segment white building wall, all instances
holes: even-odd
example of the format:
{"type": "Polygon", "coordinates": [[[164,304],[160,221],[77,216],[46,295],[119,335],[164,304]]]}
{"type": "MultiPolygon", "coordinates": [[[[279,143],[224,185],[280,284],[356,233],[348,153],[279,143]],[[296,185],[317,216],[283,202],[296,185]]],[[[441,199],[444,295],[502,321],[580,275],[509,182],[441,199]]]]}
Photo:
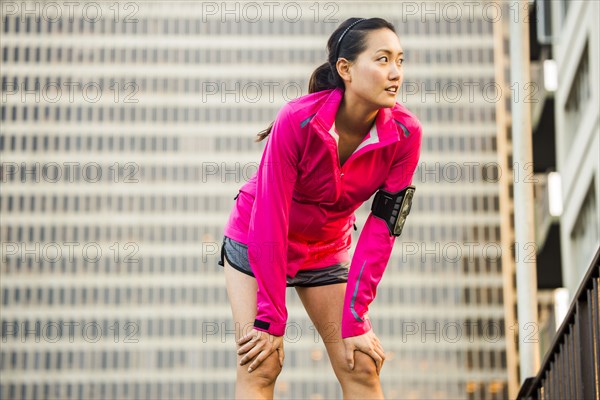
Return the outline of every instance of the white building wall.
{"type": "MultiPolygon", "coordinates": [[[[264,146],[252,142],[256,133],[268,125],[285,100],[281,87],[288,82],[305,90],[311,71],[325,60],[325,42],[338,23],[351,16],[384,16],[395,24],[406,52],[405,83],[418,91],[399,96],[424,124],[422,159],[414,180],[418,190],[410,220],[397,244],[369,315],[388,355],[381,378],[387,397],[500,399],[506,397],[506,366],[500,261],[482,248],[500,243],[498,182],[484,175],[497,159],[495,112],[496,103],[481,95],[480,88],[494,79],[492,26],[477,11],[472,22],[466,15],[453,24],[417,9],[417,15],[392,3],[342,3],[321,9],[315,23],[315,9],[303,8],[306,17],[294,23],[279,16],[272,21],[237,24],[225,15],[208,16],[207,10],[184,3],[153,2],[120,9],[119,20],[128,15],[139,22],[113,24],[114,9],[103,9],[105,19],[92,25],[77,15],[72,26],[42,23],[38,34],[36,25],[16,24],[14,15],[2,33],[3,85],[39,79],[42,84],[71,81],[100,84],[103,95],[94,103],[76,90],[73,102],[63,93],[58,102],[10,94],[2,104],[2,161],[13,166],[58,163],[66,174],[65,162],[74,162],[91,174],[97,162],[103,168],[100,180],[76,173],[73,181],[15,175],[2,183],[2,242],[15,244],[18,249],[3,247],[1,291],[2,303],[1,398],[232,398],[233,394],[235,347],[221,266],[216,265],[222,230],[238,187],[250,176],[264,146]],[[86,262],[80,252],[51,264],[50,256],[32,258],[51,242],[68,251],[65,241],[102,248],[100,262],[86,262]],[[236,98],[236,83],[268,89],[268,82],[278,82],[273,99],[264,95],[254,103],[251,91],[236,98]],[[210,83],[223,84],[232,93],[202,96],[210,83]],[[40,321],[40,338],[23,333],[40,321]],[[55,343],[51,328],[57,324],[66,329],[55,343]],[[456,101],[451,85],[458,84],[464,92],[456,101]],[[75,323],[72,343],[66,333],[69,321],[75,323]],[[476,85],[472,100],[466,82],[476,85]],[[413,336],[406,333],[409,325],[419,329],[413,336]]],[[[302,335],[297,339],[292,331],[286,341],[286,365],[276,388],[278,398],[329,398],[342,396],[323,347],[293,290],[287,291],[291,322],[297,323],[302,335]]],[[[368,202],[357,212],[359,233],[370,206],[368,202]]]]}
{"type": "Polygon", "coordinates": [[[558,87],[556,92],[557,166],[561,175],[562,187],[563,213],[561,217],[561,241],[563,277],[571,299],[574,295],[600,243],[600,88],[598,84],[600,80],[600,37],[597,19],[600,10],[598,2],[570,1],[566,9],[567,2],[551,2],[555,16],[554,21],[556,28],[553,48],[558,70],[558,87]],[[569,94],[574,90],[580,90],[582,99],[578,116],[575,120],[569,118],[566,108],[569,103],[569,94]],[[587,58],[584,77],[577,70],[583,58],[587,58]],[[587,47],[587,57],[583,52],[587,47]]]}

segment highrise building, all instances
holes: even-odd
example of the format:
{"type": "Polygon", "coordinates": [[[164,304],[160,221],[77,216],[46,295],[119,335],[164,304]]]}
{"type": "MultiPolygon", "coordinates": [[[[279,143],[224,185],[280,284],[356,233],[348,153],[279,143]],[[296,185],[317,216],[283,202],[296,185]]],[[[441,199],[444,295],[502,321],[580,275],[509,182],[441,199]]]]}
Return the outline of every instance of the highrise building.
{"type": "Polygon", "coordinates": [[[569,305],[575,302],[578,288],[586,283],[584,277],[600,245],[598,196],[600,192],[599,176],[600,166],[598,155],[599,144],[598,79],[597,66],[599,62],[597,47],[598,29],[593,16],[598,14],[598,4],[579,1],[558,1],[536,0],[531,6],[531,75],[536,91],[532,105],[534,164],[536,175],[536,238],[538,266],[538,287],[548,300],[546,309],[540,315],[541,357],[555,356],[557,352],[551,345],[564,337],[557,332],[568,316],[569,305]]]}
{"type": "Polygon", "coordinates": [[[600,77],[598,70],[600,63],[598,24],[594,17],[599,14],[599,6],[596,2],[574,1],[564,1],[550,2],[546,1],[544,6],[548,9],[551,20],[552,52],[556,65],[557,85],[554,97],[555,105],[557,170],[560,174],[561,188],[560,193],[562,209],[560,216],[560,241],[562,253],[563,276],[564,286],[568,289],[569,299],[572,300],[600,244],[600,159],[599,155],[600,139],[599,85],[600,77]]]}
{"type": "MultiPolygon", "coordinates": [[[[309,74],[324,61],[326,40],[344,18],[382,16],[395,24],[406,55],[404,85],[398,99],[418,116],[424,125],[422,157],[413,182],[418,189],[405,231],[398,240],[369,315],[388,355],[381,377],[387,398],[424,398],[507,399],[516,364],[507,311],[515,306],[508,249],[510,226],[505,207],[511,200],[500,176],[508,147],[501,145],[506,97],[494,88],[507,50],[493,13],[495,3],[448,7],[443,3],[349,2],[325,3],[96,3],[68,4],[24,2],[2,4],[2,90],[0,150],[2,157],[2,260],[1,269],[2,333],[0,398],[232,398],[236,349],[222,270],[217,264],[222,230],[238,187],[255,172],[264,143],[254,144],[255,134],[267,126],[284,102],[307,92],[309,74]]],[[[285,365],[275,390],[278,398],[333,398],[342,396],[322,343],[293,290],[286,296],[290,313],[285,365]]],[[[358,212],[355,245],[370,208],[370,200],[358,212]]]]}

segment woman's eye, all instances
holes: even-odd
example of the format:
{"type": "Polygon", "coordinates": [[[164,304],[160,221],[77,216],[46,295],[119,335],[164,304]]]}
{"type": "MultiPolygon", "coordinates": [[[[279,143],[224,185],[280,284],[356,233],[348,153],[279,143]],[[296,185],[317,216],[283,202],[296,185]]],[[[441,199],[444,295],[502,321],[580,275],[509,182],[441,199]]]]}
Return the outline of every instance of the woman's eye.
{"type": "Polygon", "coordinates": [[[403,64],[404,63],[404,59],[399,59],[398,62],[398,64],[403,64]]]}
{"type": "Polygon", "coordinates": [[[386,62],[387,60],[387,56],[382,56],[382,58],[381,56],[379,60],[385,59],[386,62]]]}

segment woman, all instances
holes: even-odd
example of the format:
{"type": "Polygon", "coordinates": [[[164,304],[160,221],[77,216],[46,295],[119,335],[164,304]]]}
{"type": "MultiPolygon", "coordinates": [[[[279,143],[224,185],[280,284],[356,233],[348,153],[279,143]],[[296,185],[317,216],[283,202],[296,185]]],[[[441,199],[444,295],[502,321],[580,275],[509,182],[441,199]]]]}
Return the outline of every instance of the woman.
{"type": "MultiPolygon", "coordinates": [[[[344,397],[369,398],[383,396],[378,376],[386,354],[371,327],[367,312],[388,261],[398,231],[381,212],[371,212],[362,231],[352,258],[349,254],[352,230],[355,220],[354,211],[378,191],[404,200],[419,158],[421,141],[421,123],[403,106],[395,102],[403,77],[403,53],[393,25],[380,18],[350,18],[342,23],[328,40],[328,61],[316,69],[310,79],[308,94],[291,101],[282,107],[271,126],[259,134],[260,140],[268,137],[258,170],[239,190],[234,207],[225,228],[221,263],[225,268],[226,284],[235,324],[238,355],[236,397],[272,398],[276,379],[284,363],[283,338],[287,317],[285,302],[286,287],[295,287],[308,314],[324,342],[335,373],[342,387],[344,397]]],[[[388,206],[380,202],[377,209],[388,206]]]]}

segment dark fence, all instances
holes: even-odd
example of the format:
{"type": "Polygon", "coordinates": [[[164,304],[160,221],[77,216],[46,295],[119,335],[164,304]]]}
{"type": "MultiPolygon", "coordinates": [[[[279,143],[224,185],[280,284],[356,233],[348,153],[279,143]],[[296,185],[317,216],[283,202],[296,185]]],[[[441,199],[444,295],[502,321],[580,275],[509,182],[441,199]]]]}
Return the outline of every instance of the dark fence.
{"type": "Polygon", "coordinates": [[[518,400],[534,400],[573,399],[600,400],[600,294],[599,290],[600,254],[599,248],[576,294],[565,318],[556,334],[536,376],[525,380],[518,394],[518,400]]]}

